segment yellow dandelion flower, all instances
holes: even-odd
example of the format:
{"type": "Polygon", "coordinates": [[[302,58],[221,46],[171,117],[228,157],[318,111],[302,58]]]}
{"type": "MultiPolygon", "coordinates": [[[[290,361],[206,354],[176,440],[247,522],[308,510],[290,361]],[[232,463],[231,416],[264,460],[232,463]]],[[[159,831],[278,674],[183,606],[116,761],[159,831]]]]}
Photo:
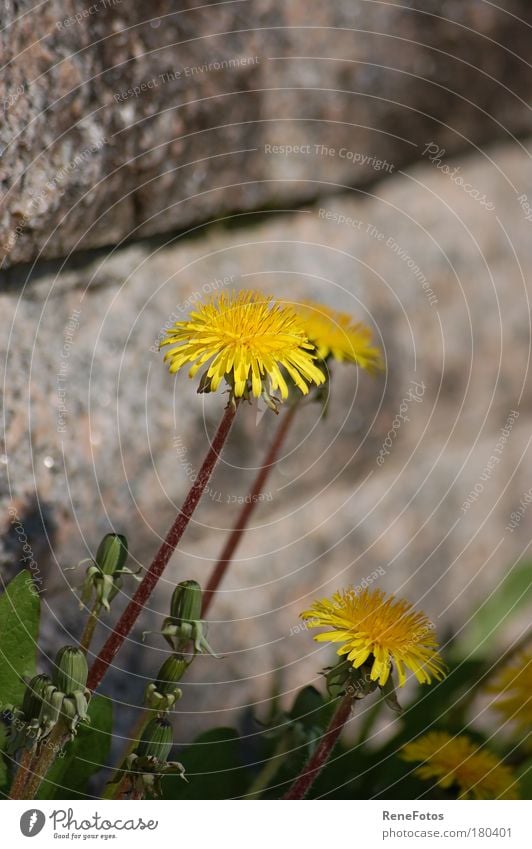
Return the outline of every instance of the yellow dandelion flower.
{"type": "Polygon", "coordinates": [[[177,322],[170,328],[161,344],[172,346],[165,355],[170,371],[174,373],[187,363],[193,364],[189,374],[192,378],[202,366],[209,363],[206,373],[212,392],[216,390],[224,378],[229,384],[236,399],[245,396],[250,390],[256,398],[263,394],[267,378],[271,392],[279,389],[283,398],[288,396],[287,376],[304,395],[308,393],[310,383],[322,384],[326,378],[315,363],[316,355],[314,345],[310,343],[301,321],[293,309],[258,292],[243,291],[230,294],[223,293],[198,307],[186,321],[177,322]]]}
{"type": "Polygon", "coordinates": [[[433,731],[404,746],[400,756],[407,762],[423,761],[423,764],[413,771],[420,778],[426,780],[434,779],[443,790],[457,784],[460,799],[518,799],[518,795],[516,779],[512,771],[501,763],[495,755],[485,749],[481,749],[473,740],[466,735],[453,736],[443,731],[433,731]]]}
{"type": "Polygon", "coordinates": [[[325,359],[330,356],[339,361],[352,362],[372,373],[376,373],[384,367],[380,350],[372,342],[372,333],[369,327],[361,323],[356,323],[350,315],[345,313],[336,311],[324,305],[310,301],[297,306],[296,310],[303,320],[304,326],[310,341],[314,343],[320,358],[325,359]]]}
{"type": "Polygon", "coordinates": [[[494,694],[496,698],[492,705],[493,709],[498,712],[501,717],[513,725],[522,741],[527,743],[528,747],[532,747],[532,649],[522,653],[503,667],[486,688],[488,693],[494,694]]]}
{"type": "Polygon", "coordinates": [[[369,659],[372,664],[370,678],[381,686],[385,686],[394,663],[397,670],[400,687],[406,682],[406,669],[410,669],[420,683],[430,683],[432,679],[441,680],[445,674],[445,667],[437,651],[437,642],[432,624],[423,613],[416,612],[409,602],[391,596],[387,596],[380,590],[364,590],[358,594],[351,588],[334,595],[332,599],[324,599],[315,602],[310,609],[300,615],[312,627],[328,627],[332,629],[313,637],[318,641],[327,641],[344,643],[337,650],[337,655],[347,655],[354,668],[358,668],[369,659]]]}

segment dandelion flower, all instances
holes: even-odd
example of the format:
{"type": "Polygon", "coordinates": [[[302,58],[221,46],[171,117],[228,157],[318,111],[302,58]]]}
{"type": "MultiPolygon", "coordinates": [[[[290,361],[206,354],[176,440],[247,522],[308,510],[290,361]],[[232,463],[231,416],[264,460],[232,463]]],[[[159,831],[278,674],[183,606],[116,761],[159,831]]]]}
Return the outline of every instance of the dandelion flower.
{"type": "Polygon", "coordinates": [[[210,391],[216,391],[222,380],[226,380],[236,398],[246,396],[251,392],[256,398],[278,389],[283,399],[287,398],[289,391],[287,377],[303,394],[307,394],[311,383],[322,384],[326,378],[315,363],[316,354],[314,345],[310,343],[302,322],[293,309],[258,292],[243,291],[238,293],[223,293],[198,307],[186,321],[176,322],[167,332],[160,346],[171,346],[165,356],[172,374],[187,364],[192,364],[189,374],[192,378],[202,366],[209,364],[201,383],[206,380],[210,391]]]}
{"type": "Polygon", "coordinates": [[[432,731],[405,746],[400,755],[402,759],[408,762],[424,762],[413,772],[420,778],[425,780],[436,779],[437,783],[443,790],[457,784],[460,799],[518,799],[516,780],[511,770],[502,764],[494,754],[479,747],[472,739],[465,735],[452,736],[443,731],[432,731]]]}
{"type": "Polygon", "coordinates": [[[337,650],[337,655],[345,655],[355,669],[367,662],[371,664],[370,678],[382,687],[386,684],[394,663],[398,674],[399,686],[403,686],[406,680],[406,669],[410,669],[420,683],[430,683],[433,678],[437,680],[444,678],[444,665],[437,651],[437,642],[432,624],[424,614],[416,612],[408,602],[385,594],[380,590],[364,590],[358,594],[351,588],[334,595],[332,599],[324,599],[314,602],[310,609],[300,615],[312,627],[327,627],[331,629],[317,635],[314,640],[343,643],[337,650]]]}
{"type": "Polygon", "coordinates": [[[528,746],[532,747],[531,731],[532,727],[532,650],[522,653],[503,667],[486,689],[488,693],[494,694],[496,698],[492,705],[493,709],[498,712],[503,720],[513,724],[522,740],[528,742],[528,746]]]}
{"type": "Polygon", "coordinates": [[[304,324],[305,329],[310,341],[314,343],[319,357],[324,360],[330,356],[341,362],[345,361],[354,363],[372,373],[376,373],[384,367],[380,350],[372,344],[372,333],[369,327],[361,323],[356,323],[350,315],[333,310],[322,304],[311,302],[305,302],[296,308],[304,324]]]}

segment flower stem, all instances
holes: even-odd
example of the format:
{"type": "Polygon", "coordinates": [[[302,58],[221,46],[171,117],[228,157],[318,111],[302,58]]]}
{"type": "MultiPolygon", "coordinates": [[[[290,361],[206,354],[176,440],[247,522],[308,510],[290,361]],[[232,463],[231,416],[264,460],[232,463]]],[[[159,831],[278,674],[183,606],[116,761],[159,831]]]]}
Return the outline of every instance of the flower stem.
{"type": "Polygon", "coordinates": [[[26,783],[31,773],[30,769],[33,753],[29,750],[25,750],[20,760],[17,771],[14,777],[10,792],[10,798],[14,799],[18,799],[22,798],[22,794],[26,783]]]}
{"type": "Polygon", "coordinates": [[[321,741],[313,754],[306,763],[301,772],[283,798],[286,800],[303,799],[325,766],[342,731],[350,715],[354,702],[352,693],[347,693],[340,702],[321,741]]]}
{"type": "Polygon", "coordinates": [[[86,655],[91,643],[98,620],[98,616],[100,611],[101,605],[97,600],[93,606],[90,612],[81,637],[79,647],[86,655]]]}
{"type": "Polygon", "coordinates": [[[256,476],[247,498],[238,516],[205,588],[203,594],[202,618],[207,614],[216,592],[234,556],[235,552],[258,502],[258,498],[278,458],[279,453],[296,413],[298,405],[294,403],[282,417],[271,445],[256,476]]]}
{"type": "Polygon", "coordinates": [[[219,425],[208,452],[195,481],[186,498],[182,507],[135,593],[90,669],[87,685],[92,691],[99,685],[107,670],[145,605],[163,572],[171,556],[178,544],[207,485],[225,442],[229,434],[237,409],[236,404],[229,404],[219,425]]]}
{"type": "Polygon", "coordinates": [[[33,762],[30,774],[20,796],[16,796],[12,793],[11,798],[33,799],[38,791],[41,783],[63,745],[68,739],[69,735],[65,728],[63,722],[59,721],[52,731],[43,741],[42,748],[39,754],[33,762]]]}
{"type": "MultiPolygon", "coordinates": [[[[138,718],[129,734],[129,739],[123,752],[117,763],[119,767],[123,764],[136,747],[140,740],[143,732],[146,726],[152,717],[157,715],[157,711],[150,708],[144,708],[140,713],[138,718]]],[[[125,783],[123,779],[115,783],[108,783],[103,795],[104,799],[119,799],[124,791],[125,783]]]]}

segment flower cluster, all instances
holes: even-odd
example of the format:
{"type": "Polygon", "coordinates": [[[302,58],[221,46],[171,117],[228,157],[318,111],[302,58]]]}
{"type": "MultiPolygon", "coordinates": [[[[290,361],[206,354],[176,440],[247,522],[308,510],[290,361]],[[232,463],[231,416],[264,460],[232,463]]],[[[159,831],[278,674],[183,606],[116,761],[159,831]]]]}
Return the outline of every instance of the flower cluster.
{"type": "Polygon", "coordinates": [[[155,680],[147,684],[144,693],[144,704],[149,716],[153,711],[157,715],[147,722],[138,745],[126,757],[121,767],[111,780],[111,784],[126,781],[127,793],[137,797],[147,794],[161,796],[160,780],[163,775],[179,773],[184,779],[184,768],[180,763],[167,760],[172,746],[172,729],[167,717],[183,694],[181,689],[177,686],[197,654],[207,652],[215,656],[205,637],[204,624],[201,620],[202,592],[200,585],[195,580],[186,580],[179,583],[173,591],[170,609],[170,616],[165,618],[161,633],[172,648],[172,653],[164,661],[155,680]],[[192,646],[192,654],[185,654],[192,646]]]}
{"type": "Polygon", "coordinates": [[[332,599],[326,598],[316,602],[300,616],[312,627],[325,627],[329,630],[315,636],[314,640],[341,643],[336,653],[344,657],[356,670],[366,664],[369,668],[370,681],[375,682],[382,688],[386,685],[393,667],[397,670],[400,687],[406,682],[406,669],[411,670],[420,683],[430,683],[432,679],[441,680],[445,673],[445,667],[437,651],[437,642],[433,627],[425,615],[415,611],[407,601],[388,596],[378,589],[374,590],[366,589],[358,594],[351,588],[334,594],[332,599]]]}
{"type": "Polygon", "coordinates": [[[233,399],[261,397],[276,411],[279,400],[272,394],[278,389],[283,400],[287,399],[293,386],[305,396],[311,387],[325,384],[327,367],[321,368],[318,362],[331,358],[352,362],[374,373],[383,367],[380,351],[371,342],[371,330],[360,323],[354,323],[350,316],[310,302],[299,306],[277,301],[256,291],[242,291],[229,294],[223,292],[200,306],[184,321],[175,322],[159,345],[170,346],[164,357],[172,374],[190,363],[190,378],[205,366],[198,392],[214,392],[224,379],[233,399]]]}
{"type": "Polygon", "coordinates": [[[176,322],[161,342],[161,346],[170,346],[165,356],[171,372],[176,372],[186,364],[192,364],[189,374],[192,378],[201,367],[207,366],[201,379],[199,392],[216,391],[223,379],[227,383],[234,398],[263,397],[270,401],[273,392],[279,390],[283,399],[287,399],[289,392],[288,379],[303,393],[307,394],[311,383],[319,385],[325,381],[325,376],[315,363],[316,357],[313,346],[309,341],[302,323],[293,309],[257,292],[243,291],[229,295],[224,292],[207,303],[200,305],[186,321],[176,322]]]}
{"type": "Polygon", "coordinates": [[[495,696],[492,706],[504,722],[509,724],[514,730],[519,742],[524,744],[528,749],[532,748],[532,651],[528,650],[520,653],[514,660],[505,665],[489,684],[486,689],[489,694],[495,696]]]}
{"type": "Polygon", "coordinates": [[[164,775],[177,774],[186,781],[184,768],[180,762],[168,760],[173,743],[172,727],[166,718],[157,717],[148,723],[136,748],[126,759],[122,767],[114,778],[113,783],[126,779],[127,785],[127,794],[135,798],[141,798],[146,794],[157,797],[162,796],[161,780],[164,775]]]}
{"type": "Polygon", "coordinates": [[[384,368],[381,351],[373,344],[371,330],[362,323],[354,322],[353,318],[348,314],[334,310],[322,304],[308,301],[296,307],[297,312],[302,320],[309,339],[315,346],[319,359],[326,360],[332,358],[339,362],[351,362],[371,373],[376,373],[384,368]]]}
{"type": "Polygon", "coordinates": [[[517,781],[511,770],[505,766],[490,752],[477,746],[471,738],[466,735],[453,736],[444,731],[432,731],[405,746],[400,755],[406,762],[422,762],[421,766],[415,769],[415,775],[424,780],[434,779],[439,787],[445,789],[457,786],[460,799],[518,799],[517,781]]]}
{"type": "Polygon", "coordinates": [[[75,737],[79,722],[89,722],[88,709],[90,694],[86,687],[88,671],[85,655],[77,647],[65,646],[56,655],[53,679],[44,674],[37,675],[27,684],[21,708],[14,708],[12,712],[15,721],[10,732],[9,749],[13,753],[23,748],[35,750],[59,723],[70,738],[75,737]]]}

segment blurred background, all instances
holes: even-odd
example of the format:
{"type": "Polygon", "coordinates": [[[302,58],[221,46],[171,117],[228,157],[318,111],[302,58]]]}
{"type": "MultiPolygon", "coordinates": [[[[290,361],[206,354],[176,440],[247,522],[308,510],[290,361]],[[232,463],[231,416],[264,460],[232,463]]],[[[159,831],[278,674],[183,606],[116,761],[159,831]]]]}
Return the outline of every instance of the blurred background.
{"type": "MultiPolygon", "coordinates": [[[[335,365],[328,416],[316,405],[297,418],[253,521],[210,613],[209,642],[224,659],[198,658],[178,707],[175,739],[186,743],[200,730],[265,715],[274,691],[285,706],[303,684],[315,683],[331,655],[296,624],[311,600],[378,574],[374,585],[406,597],[432,619],[441,641],[459,640],[464,653],[498,652],[520,634],[530,614],[527,573],[521,572],[531,541],[529,276],[532,265],[532,137],[530,41],[532,11],[527,0],[419,2],[252,0],[204,8],[194,3],[151,2],[148,9],[117,1],[91,5],[51,1],[34,13],[30,1],[6,2],[1,44],[6,64],[0,83],[1,122],[0,293],[3,422],[0,461],[1,574],[4,582],[22,567],[19,521],[30,544],[43,603],[42,668],[60,644],[78,640],[86,616],[75,599],[84,568],[70,569],[94,553],[102,536],[113,529],[128,536],[133,566],[147,567],[189,487],[224,408],[224,395],[198,396],[186,375],[169,376],[156,346],[165,325],[186,316],[195,302],[223,289],[255,288],[293,300],[316,299],[370,324],[387,363],[377,379],[348,366],[335,365]],[[508,576],[519,572],[517,616],[498,610],[488,629],[478,630],[478,614],[508,576]]],[[[138,626],[118,656],[101,690],[123,706],[119,731],[123,734],[167,648],[156,632],[168,610],[173,585],[186,577],[205,582],[278,423],[271,411],[243,407],[210,487],[138,626]]],[[[132,588],[128,583],[97,630],[95,648],[101,645],[132,588]]]]}

